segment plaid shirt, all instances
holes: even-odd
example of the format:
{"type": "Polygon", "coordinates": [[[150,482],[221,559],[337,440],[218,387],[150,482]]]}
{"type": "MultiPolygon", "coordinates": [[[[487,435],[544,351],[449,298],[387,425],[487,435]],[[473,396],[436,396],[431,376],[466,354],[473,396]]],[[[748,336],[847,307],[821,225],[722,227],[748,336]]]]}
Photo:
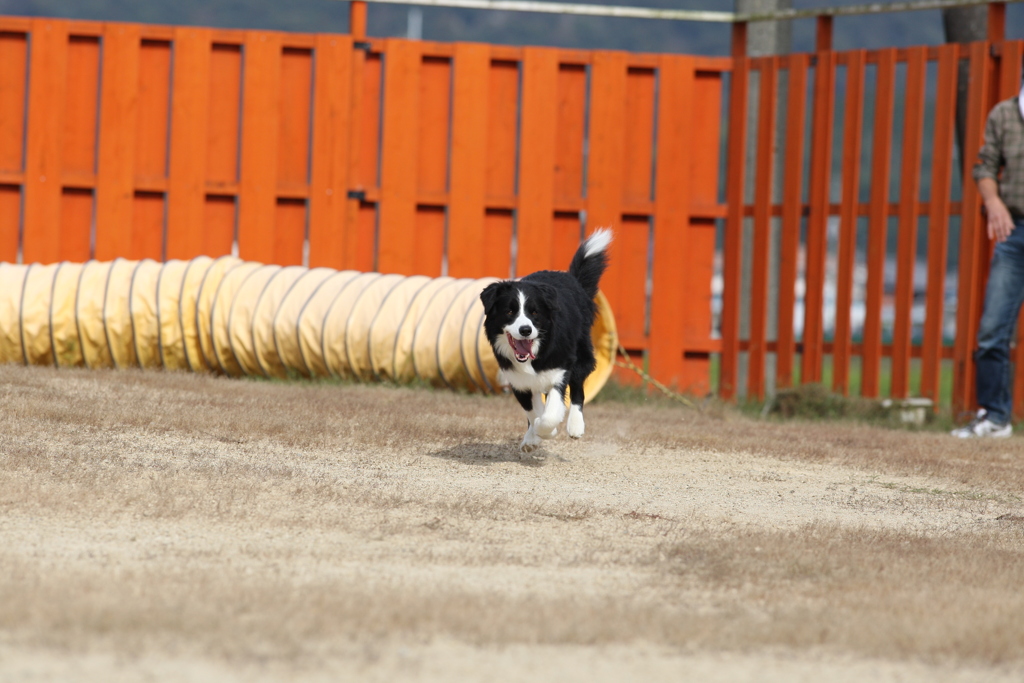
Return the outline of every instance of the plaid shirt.
{"type": "Polygon", "coordinates": [[[987,119],[984,137],[984,144],[979,153],[979,159],[973,169],[973,176],[976,181],[985,178],[991,178],[998,181],[1000,197],[1015,218],[1024,217],[1024,122],[1018,104],[1018,97],[999,102],[992,110],[987,119]],[[999,176],[1000,166],[1003,170],[1001,179],[999,176]]]}

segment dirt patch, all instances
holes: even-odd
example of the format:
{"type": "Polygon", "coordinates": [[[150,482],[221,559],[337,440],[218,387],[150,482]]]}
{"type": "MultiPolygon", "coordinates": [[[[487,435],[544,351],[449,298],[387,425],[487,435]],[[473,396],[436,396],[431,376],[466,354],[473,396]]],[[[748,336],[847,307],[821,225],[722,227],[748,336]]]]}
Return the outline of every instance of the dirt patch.
{"type": "Polygon", "coordinates": [[[847,423],[756,421],[731,411],[604,403],[586,409],[587,435],[577,443],[560,436],[537,458],[520,459],[515,447],[525,422],[514,400],[399,388],[236,381],[173,373],[60,371],[0,366],[0,678],[104,680],[326,680],[349,676],[369,680],[658,680],[1019,680],[1024,670],[1024,504],[1024,465],[1019,438],[989,444],[847,423]]]}

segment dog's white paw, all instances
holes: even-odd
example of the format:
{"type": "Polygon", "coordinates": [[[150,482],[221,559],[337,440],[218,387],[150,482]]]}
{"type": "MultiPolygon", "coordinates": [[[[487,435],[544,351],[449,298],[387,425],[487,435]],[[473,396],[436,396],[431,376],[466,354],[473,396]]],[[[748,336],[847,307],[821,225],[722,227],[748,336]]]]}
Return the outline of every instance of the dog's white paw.
{"type": "Polygon", "coordinates": [[[570,409],[566,427],[566,431],[569,436],[573,438],[579,438],[583,436],[585,427],[582,411],[574,405],[570,409]]]}
{"type": "Polygon", "coordinates": [[[534,423],[535,433],[540,437],[546,439],[554,437],[557,433],[557,428],[560,422],[546,417],[542,417],[534,423]]]}
{"type": "Polygon", "coordinates": [[[535,432],[532,426],[526,433],[520,446],[520,452],[525,453],[529,453],[537,449],[543,441],[535,432]]]}

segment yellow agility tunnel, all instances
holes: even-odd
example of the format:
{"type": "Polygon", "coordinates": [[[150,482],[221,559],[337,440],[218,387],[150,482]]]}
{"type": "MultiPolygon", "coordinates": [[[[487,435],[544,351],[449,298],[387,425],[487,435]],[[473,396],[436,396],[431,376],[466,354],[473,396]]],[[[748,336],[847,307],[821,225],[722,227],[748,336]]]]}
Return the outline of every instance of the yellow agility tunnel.
{"type": "MultiPolygon", "coordinates": [[[[470,279],[438,278],[261,264],[227,257],[157,262],[152,260],[20,265],[0,262],[0,361],[63,367],[116,368],[134,367],[217,372],[233,376],[336,378],[403,383],[422,381],[433,385],[488,393],[501,391],[497,363],[483,330],[484,311],[478,294],[496,278],[470,279]]],[[[603,294],[597,293],[598,314],[591,331],[598,365],[584,385],[587,400],[596,395],[611,374],[618,342],[614,316],[603,294]]]]}

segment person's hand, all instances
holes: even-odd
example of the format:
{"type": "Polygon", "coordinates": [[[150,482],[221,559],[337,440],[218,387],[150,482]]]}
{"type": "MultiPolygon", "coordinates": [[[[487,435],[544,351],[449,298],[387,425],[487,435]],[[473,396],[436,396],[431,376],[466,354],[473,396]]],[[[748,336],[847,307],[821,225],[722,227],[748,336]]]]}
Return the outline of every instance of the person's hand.
{"type": "Polygon", "coordinates": [[[998,243],[1006,241],[1014,227],[1014,223],[1010,214],[1004,203],[997,197],[995,197],[985,203],[987,219],[987,227],[988,237],[998,243]]]}

